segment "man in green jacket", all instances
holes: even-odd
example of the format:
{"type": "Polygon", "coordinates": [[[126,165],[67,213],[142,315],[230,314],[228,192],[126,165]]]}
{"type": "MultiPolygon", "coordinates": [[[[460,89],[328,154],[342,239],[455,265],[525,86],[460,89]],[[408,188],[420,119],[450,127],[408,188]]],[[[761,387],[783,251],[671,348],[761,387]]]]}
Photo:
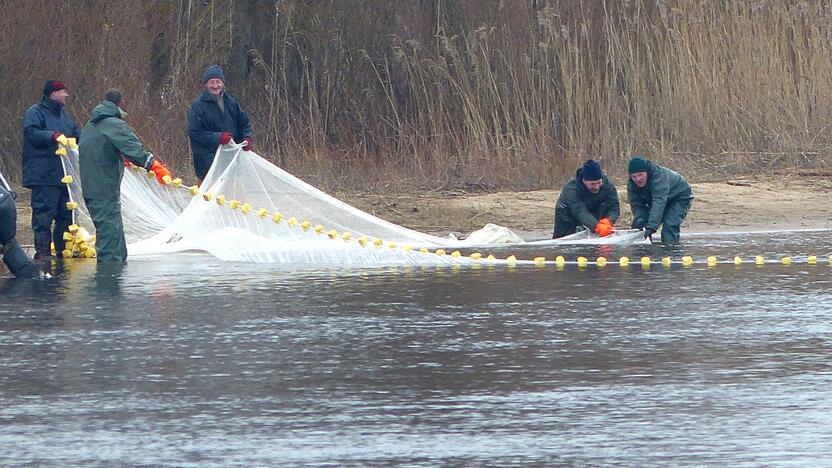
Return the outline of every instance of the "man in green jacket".
{"type": "Polygon", "coordinates": [[[674,171],[658,165],[640,156],[633,156],[628,163],[629,180],[628,185],[628,197],[633,217],[632,227],[638,229],[644,229],[644,239],[650,238],[662,224],[661,240],[664,243],[679,243],[680,227],[686,216],[691,205],[693,198],[691,187],[683,177],[674,171]]]}
{"type": "Polygon", "coordinates": [[[563,189],[556,203],[553,239],[575,233],[578,226],[583,226],[603,237],[612,233],[614,224],[620,213],[620,209],[617,190],[608,178],[604,175],[598,162],[590,159],[582,167],[577,170],[575,178],[569,181],[563,189]]]}
{"type": "Polygon", "coordinates": [[[127,262],[127,250],[120,205],[120,186],[123,175],[125,161],[155,172],[158,182],[165,184],[170,181],[170,172],[150,153],[146,151],[133,130],[124,120],[124,114],[122,110],[122,93],[118,90],[110,90],[105,93],[103,101],[93,109],[91,116],[80,136],[79,152],[82,190],[84,199],[96,229],[96,254],[98,262],[109,261],[127,262]]]}

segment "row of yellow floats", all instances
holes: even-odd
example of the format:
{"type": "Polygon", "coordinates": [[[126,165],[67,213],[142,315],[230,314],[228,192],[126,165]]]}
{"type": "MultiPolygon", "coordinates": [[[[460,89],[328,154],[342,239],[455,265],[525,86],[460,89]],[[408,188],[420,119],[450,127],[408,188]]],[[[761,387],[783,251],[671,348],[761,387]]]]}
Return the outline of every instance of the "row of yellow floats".
{"type": "MultiPolygon", "coordinates": [[[[656,264],[668,267],[675,263],[685,266],[691,266],[698,263],[713,267],[719,264],[731,263],[738,266],[748,262],[760,266],[770,263],[789,265],[793,263],[792,257],[784,256],[776,261],[768,261],[764,256],[755,256],[752,262],[736,256],[730,261],[719,261],[716,256],[707,256],[705,262],[696,262],[692,256],[683,256],[678,262],[669,257],[664,257],[657,261],[644,255],[637,263],[646,268],[656,264]]],[[[599,267],[616,264],[622,267],[629,267],[633,261],[624,255],[615,262],[601,256],[592,261],[585,257],[580,256],[574,261],[568,261],[562,256],[557,256],[552,262],[543,257],[537,257],[530,261],[517,259],[513,254],[501,260],[510,265],[520,263],[542,266],[552,264],[560,268],[572,263],[582,268],[592,265],[599,267]]],[[[63,235],[67,247],[62,253],[63,258],[80,257],[95,258],[95,236],[73,223],[63,235]]],[[[254,212],[258,218],[267,219],[279,224],[284,220],[289,227],[298,227],[305,231],[311,231],[319,235],[324,235],[333,240],[339,238],[346,242],[354,239],[350,232],[338,233],[335,229],[327,230],[321,223],[314,226],[309,220],[300,221],[295,217],[286,218],[279,212],[271,213],[265,208],[261,208],[254,212]]],[[[432,251],[425,247],[417,249],[410,245],[401,245],[401,249],[406,252],[417,252],[442,257],[447,255],[455,259],[465,258],[475,261],[498,261],[492,253],[484,257],[481,253],[475,252],[466,256],[456,250],[449,254],[441,248],[432,251]]],[[[228,200],[223,194],[214,196],[210,191],[202,192],[202,198],[207,202],[213,201],[220,206],[226,206],[233,210],[239,209],[244,215],[254,211],[251,204],[232,199],[228,200]]],[[[398,249],[398,243],[360,237],[354,240],[363,248],[369,245],[380,248],[398,249]]],[[[193,197],[199,194],[198,185],[183,186],[181,178],[172,179],[165,175],[161,184],[188,190],[193,197]]],[[[61,136],[58,141],[59,147],[55,154],[67,156],[67,148],[79,149],[75,139],[61,136]]],[[[133,171],[146,171],[148,179],[155,177],[155,173],[131,164],[133,171]]],[[[818,260],[817,256],[807,256],[805,263],[812,265],[817,264],[818,260]]],[[[78,206],[77,202],[71,201],[66,204],[68,210],[75,210],[78,206]]],[[[72,175],[67,175],[60,181],[65,184],[73,183],[72,175]]],[[[828,262],[832,265],[832,255],[828,255],[828,262]]]]}
{"type": "MultiPolygon", "coordinates": [[[[60,254],[64,259],[74,257],[93,258],[97,255],[94,246],[96,238],[94,235],[90,235],[85,229],[75,224],[71,224],[63,234],[62,237],[65,242],[65,247],[60,254]]],[[[64,135],[60,135],[56,141],[60,144],[54,154],[61,156],[67,156],[67,150],[72,149],[77,150],[78,146],[75,138],[69,138],[64,135]]],[[[67,209],[74,212],[78,207],[78,201],[69,201],[65,204],[67,209]]],[[[73,177],[67,173],[61,180],[62,183],[68,185],[73,182],[73,177]]],[[[51,248],[54,250],[54,243],[51,248]]]]}

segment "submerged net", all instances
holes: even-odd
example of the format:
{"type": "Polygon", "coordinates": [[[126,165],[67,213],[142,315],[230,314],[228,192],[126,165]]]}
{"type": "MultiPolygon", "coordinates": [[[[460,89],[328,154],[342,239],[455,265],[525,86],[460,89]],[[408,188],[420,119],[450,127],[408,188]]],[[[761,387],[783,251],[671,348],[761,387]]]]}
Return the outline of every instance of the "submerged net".
{"type": "MultiPolygon", "coordinates": [[[[130,256],[196,251],[207,252],[221,260],[270,263],[329,265],[445,264],[480,260],[480,253],[446,255],[444,249],[463,249],[470,251],[496,245],[552,245],[581,243],[630,244],[641,240],[640,231],[619,231],[603,239],[586,232],[560,239],[527,243],[507,228],[490,224],[462,239],[435,236],[396,225],[362,211],[330,196],[286,172],[254,153],[234,144],[219,147],[214,162],[200,187],[181,185],[179,179],[168,185],[159,184],[152,175],[136,167],[125,171],[121,191],[122,212],[130,256]]],[[[94,229],[82,197],[77,148],[68,148],[63,160],[75,216],[75,226],[92,234],[94,229]]]]}

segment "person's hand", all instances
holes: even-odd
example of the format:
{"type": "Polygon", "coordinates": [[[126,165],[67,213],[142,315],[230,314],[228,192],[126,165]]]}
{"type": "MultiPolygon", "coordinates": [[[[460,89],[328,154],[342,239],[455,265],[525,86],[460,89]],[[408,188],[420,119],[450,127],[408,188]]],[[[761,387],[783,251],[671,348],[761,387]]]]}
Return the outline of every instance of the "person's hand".
{"type": "Polygon", "coordinates": [[[223,145],[230,143],[232,137],[231,133],[227,132],[222,132],[219,139],[220,144],[223,145]]]}
{"type": "Polygon", "coordinates": [[[242,149],[245,151],[250,151],[253,147],[252,137],[245,137],[243,140],[243,144],[242,149]]]}
{"type": "Polygon", "coordinates": [[[154,172],[157,180],[160,184],[167,185],[171,180],[171,174],[167,167],[166,167],[157,160],[155,158],[152,164],[150,170],[154,172]]]}
{"type": "Polygon", "coordinates": [[[601,218],[596,225],[594,231],[597,234],[602,237],[606,237],[612,233],[614,229],[612,222],[607,218],[601,218]]]}
{"type": "Polygon", "coordinates": [[[644,231],[644,239],[646,239],[651,238],[651,237],[656,231],[655,229],[651,228],[645,228],[644,231]]]}
{"type": "Polygon", "coordinates": [[[52,134],[51,138],[53,142],[58,143],[66,144],[66,138],[62,132],[57,131],[52,134]]]}

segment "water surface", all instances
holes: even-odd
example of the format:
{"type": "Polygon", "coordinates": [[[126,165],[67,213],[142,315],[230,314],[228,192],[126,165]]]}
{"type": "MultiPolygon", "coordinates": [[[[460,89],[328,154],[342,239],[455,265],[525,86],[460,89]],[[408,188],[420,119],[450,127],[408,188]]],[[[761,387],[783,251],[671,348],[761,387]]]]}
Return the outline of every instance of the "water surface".
{"type": "Polygon", "coordinates": [[[690,237],[683,247],[580,248],[519,252],[518,257],[663,256],[793,256],[798,262],[808,254],[823,256],[819,264],[670,267],[540,268],[533,267],[326,269],[298,269],[220,262],[202,255],[132,260],[125,268],[97,268],[94,261],[70,261],[49,281],[0,280],[0,460],[5,465],[40,464],[59,466],[121,463],[183,465],[438,465],[618,464],[627,465],[832,465],[832,309],[832,270],[824,258],[832,251],[832,236],[827,232],[690,237]]]}

